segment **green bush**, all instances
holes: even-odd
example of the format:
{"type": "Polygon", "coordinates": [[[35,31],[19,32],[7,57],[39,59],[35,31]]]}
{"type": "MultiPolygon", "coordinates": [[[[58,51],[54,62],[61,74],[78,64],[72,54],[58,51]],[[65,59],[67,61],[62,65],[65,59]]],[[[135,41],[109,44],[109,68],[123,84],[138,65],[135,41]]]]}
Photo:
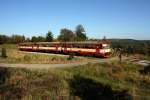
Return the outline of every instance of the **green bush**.
{"type": "Polygon", "coordinates": [[[3,58],[7,58],[7,53],[6,48],[2,48],[1,55],[3,58]]]}
{"type": "Polygon", "coordinates": [[[74,57],[74,53],[70,53],[68,58],[66,59],[68,60],[72,60],[74,57]]]}

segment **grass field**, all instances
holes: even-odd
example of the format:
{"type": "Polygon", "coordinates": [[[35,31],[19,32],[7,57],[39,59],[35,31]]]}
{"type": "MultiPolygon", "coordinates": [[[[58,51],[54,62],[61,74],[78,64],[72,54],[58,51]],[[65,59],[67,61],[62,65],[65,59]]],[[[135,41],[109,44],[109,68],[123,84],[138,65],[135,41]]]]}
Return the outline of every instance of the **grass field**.
{"type": "Polygon", "coordinates": [[[24,100],[54,100],[63,98],[63,100],[92,100],[90,99],[99,100],[121,100],[149,100],[150,98],[150,76],[148,75],[144,75],[140,74],[139,70],[141,66],[130,64],[124,63],[120,64],[117,62],[108,62],[110,63],[93,64],[95,65],[90,64],[82,66],[71,68],[62,69],[58,68],[46,70],[34,70],[14,68],[0,68],[0,97],[3,98],[1,97],[11,98],[17,100],[19,99],[24,100]]]}
{"type": "Polygon", "coordinates": [[[83,57],[76,57],[70,60],[67,58],[70,56],[62,56],[53,54],[53,55],[40,54],[34,53],[34,54],[20,51],[17,49],[17,45],[10,44],[6,44],[4,45],[0,45],[0,51],[2,47],[3,48],[6,48],[7,54],[7,56],[9,57],[5,58],[0,57],[0,63],[25,63],[30,64],[34,63],[39,64],[37,63],[44,64],[59,63],[63,63],[76,62],[80,62],[88,60],[93,60],[97,58],[93,58],[87,57],[89,58],[85,57],[87,58],[83,57]]]}

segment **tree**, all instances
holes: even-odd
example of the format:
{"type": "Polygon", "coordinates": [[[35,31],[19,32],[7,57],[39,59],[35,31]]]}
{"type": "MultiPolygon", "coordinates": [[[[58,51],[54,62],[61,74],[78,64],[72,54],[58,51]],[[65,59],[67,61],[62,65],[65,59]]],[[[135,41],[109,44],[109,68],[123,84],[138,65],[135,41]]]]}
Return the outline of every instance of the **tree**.
{"type": "Polygon", "coordinates": [[[8,43],[9,39],[9,37],[5,35],[0,35],[0,44],[7,43],[8,43]]]}
{"type": "Polygon", "coordinates": [[[53,36],[52,32],[48,31],[48,33],[46,35],[46,41],[48,42],[52,42],[53,40],[53,36]]]}
{"type": "Polygon", "coordinates": [[[25,37],[20,35],[12,35],[10,41],[12,43],[20,43],[25,41],[25,37]]]}
{"type": "Polygon", "coordinates": [[[33,36],[31,40],[31,42],[45,42],[46,41],[45,37],[39,36],[38,37],[34,36],[33,36]]]}
{"type": "Polygon", "coordinates": [[[46,40],[46,38],[42,36],[38,36],[38,38],[37,36],[38,42],[45,42],[46,40]]]}
{"type": "Polygon", "coordinates": [[[32,36],[31,41],[32,42],[37,42],[37,37],[36,36],[32,36]]]}
{"type": "Polygon", "coordinates": [[[75,37],[75,35],[71,30],[67,29],[61,29],[60,34],[58,37],[58,40],[65,42],[74,41],[75,37]]]}
{"type": "Polygon", "coordinates": [[[75,35],[76,33],[76,40],[79,41],[83,41],[87,40],[87,37],[84,29],[82,25],[78,25],[76,28],[75,35]]]}
{"type": "Polygon", "coordinates": [[[106,36],[104,36],[102,40],[105,41],[106,41],[106,36]]]}

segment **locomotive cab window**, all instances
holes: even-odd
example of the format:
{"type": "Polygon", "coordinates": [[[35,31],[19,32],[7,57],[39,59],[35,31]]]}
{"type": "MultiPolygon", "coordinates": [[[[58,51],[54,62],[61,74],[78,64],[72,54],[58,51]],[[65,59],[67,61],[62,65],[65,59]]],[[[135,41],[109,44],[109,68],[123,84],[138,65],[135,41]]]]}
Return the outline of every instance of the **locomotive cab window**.
{"type": "Polygon", "coordinates": [[[110,47],[110,45],[108,44],[102,44],[102,49],[109,49],[110,47]]]}

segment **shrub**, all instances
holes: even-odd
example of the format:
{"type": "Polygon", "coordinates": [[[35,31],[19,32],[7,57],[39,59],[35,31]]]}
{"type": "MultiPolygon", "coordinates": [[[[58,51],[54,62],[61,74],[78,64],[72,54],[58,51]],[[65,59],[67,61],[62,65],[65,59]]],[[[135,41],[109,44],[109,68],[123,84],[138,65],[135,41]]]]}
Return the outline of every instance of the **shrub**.
{"type": "Polygon", "coordinates": [[[25,61],[30,61],[31,59],[31,57],[27,55],[25,55],[24,58],[25,61]]]}
{"type": "Polygon", "coordinates": [[[52,59],[52,61],[56,61],[56,57],[52,57],[51,61],[52,59]]]}
{"type": "Polygon", "coordinates": [[[6,48],[2,48],[1,55],[3,58],[7,58],[7,55],[6,48]]]}
{"type": "Polygon", "coordinates": [[[66,59],[68,60],[72,60],[74,57],[74,53],[70,53],[68,58],[66,59]]]}

